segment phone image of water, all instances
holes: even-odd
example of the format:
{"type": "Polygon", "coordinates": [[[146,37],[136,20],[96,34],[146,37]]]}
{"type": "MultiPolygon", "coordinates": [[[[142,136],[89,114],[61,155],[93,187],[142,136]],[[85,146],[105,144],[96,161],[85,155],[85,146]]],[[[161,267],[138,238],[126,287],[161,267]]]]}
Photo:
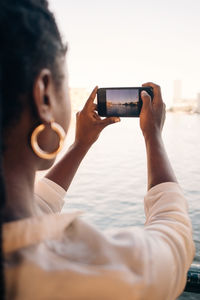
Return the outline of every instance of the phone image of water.
{"type": "Polygon", "coordinates": [[[138,115],[139,105],[139,93],[138,89],[132,89],[126,88],[128,89],[107,89],[106,92],[106,107],[107,115],[110,116],[122,116],[130,117],[136,115],[138,115]]]}
{"type": "Polygon", "coordinates": [[[110,116],[128,117],[129,117],[133,116],[138,115],[139,106],[138,103],[120,104],[122,105],[112,104],[108,104],[107,102],[107,115],[110,116]]]}

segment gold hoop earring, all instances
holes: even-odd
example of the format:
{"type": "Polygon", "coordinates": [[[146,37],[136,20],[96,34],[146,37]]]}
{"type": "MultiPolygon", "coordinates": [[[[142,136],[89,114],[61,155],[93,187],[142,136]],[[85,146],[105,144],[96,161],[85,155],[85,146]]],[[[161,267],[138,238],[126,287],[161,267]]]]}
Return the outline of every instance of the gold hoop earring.
{"type": "Polygon", "coordinates": [[[55,131],[60,139],[58,149],[51,153],[49,153],[41,149],[38,144],[38,135],[45,129],[45,125],[43,124],[40,125],[36,127],[31,136],[31,145],[34,152],[38,157],[49,160],[55,158],[56,156],[61,150],[63,146],[65,137],[65,132],[63,128],[57,123],[53,122],[51,122],[50,127],[51,125],[51,129],[55,131]]]}

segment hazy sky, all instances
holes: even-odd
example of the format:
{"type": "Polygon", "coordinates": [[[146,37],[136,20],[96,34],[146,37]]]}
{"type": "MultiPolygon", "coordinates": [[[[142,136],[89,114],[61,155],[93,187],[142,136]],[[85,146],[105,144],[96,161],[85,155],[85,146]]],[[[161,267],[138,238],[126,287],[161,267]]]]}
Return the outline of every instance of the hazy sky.
{"type": "Polygon", "coordinates": [[[137,86],[147,81],[154,81],[162,86],[165,103],[169,104],[173,96],[173,79],[181,79],[183,85],[182,94],[186,97],[195,97],[196,93],[200,91],[200,0],[114,0],[70,0],[50,0],[50,6],[55,13],[64,39],[69,44],[68,61],[69,83],[71,87],[82,87],[91,88],[96,85],[100,87],[116,86],[137,86]]]}
{"type": "Polygon", "coordinates": [[[131,89],[125,90],[115,89],[113,90],[107,90],[106,95],[107,100],[112,102],[113,103],[123,103],[132,101],[133,102],[138,102],[138,96],[139,98],[138,90],[131,89]]]}

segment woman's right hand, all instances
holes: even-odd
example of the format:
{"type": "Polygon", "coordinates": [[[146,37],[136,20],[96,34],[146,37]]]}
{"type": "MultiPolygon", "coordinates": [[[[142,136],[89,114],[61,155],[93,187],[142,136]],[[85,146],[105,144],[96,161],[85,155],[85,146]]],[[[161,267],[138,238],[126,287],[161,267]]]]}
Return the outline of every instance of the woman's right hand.
{"type": "Polygon", "coordinates": [[[153,88],[153,92],[154,96],[152,101],[151,102],[151,97],[149,95],[146,91],[142,91],[141,93],[142,103],[143,101],[142,109],[140,115],[140,126],[143,133],[145,139],[149,139],[153,136],[161,136],[161,134],[165,119],[165,105],[162,99],[161,90],[159,86],[153,83],[149,82],[144,84],[141,86],[145,87],[149,86],[153,88]]]}

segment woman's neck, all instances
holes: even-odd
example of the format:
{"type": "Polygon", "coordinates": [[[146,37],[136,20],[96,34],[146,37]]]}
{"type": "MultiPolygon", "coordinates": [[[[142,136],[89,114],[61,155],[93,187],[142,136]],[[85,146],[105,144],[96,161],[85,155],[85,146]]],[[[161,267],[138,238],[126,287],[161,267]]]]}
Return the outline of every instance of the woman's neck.
{"type": "Polygon", "coordinates": [[[5,222],[8,222],[34,216],[36,212],[36,209],[34,199],[34,192],[35,170],[32,162],[24,157],[24,160],[16,155],[12,162],[9,155],[9,159],[4,158],[4,173],[6,192],[6,202],[4,218],[5,222]]]}

